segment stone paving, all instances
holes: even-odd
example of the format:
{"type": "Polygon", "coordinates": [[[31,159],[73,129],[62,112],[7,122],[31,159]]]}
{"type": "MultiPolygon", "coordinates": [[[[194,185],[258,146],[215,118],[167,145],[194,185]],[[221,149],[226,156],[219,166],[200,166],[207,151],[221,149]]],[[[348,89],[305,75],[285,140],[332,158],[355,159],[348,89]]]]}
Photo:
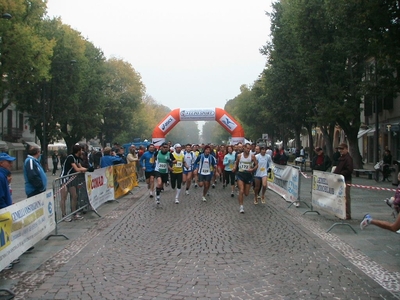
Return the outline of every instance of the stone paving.
{"type": "MultiPolygon", "coordinates": [[[[211,190],[212,194],[206,204],[200,200],[200,191],[192,190],[190,195],[181,195],[181,204],[174,204],[174,192],[168,190],[162,194],[162,204],[159,208],[146,194],[130,208],[126,203],[118,211],[122,213],[120,218],[104,218],[102,226],[93,229],[99,234],[88,231],[87,238],[92,237],[90,242],[81,241],[81,250],[75,249],[73,245],[56,255],[43,265],[43,278],[36,290],[24,295],[24,299],[128,299],[132,298],[155,299],[159,298],[184,299],[194,298],[215,299],[255,299],[259,298],[282,299],[309,299],[326,298],[349,299],[388,298],[395,297],[345,260],[335,251],[301,226],[278,206],[280,199],[270,192],[268,204],[254,206],[248,196],[245,207],[246,214],[239,214],[236,196],[230,199],[228,190],[217,189],[211,190]]],[[[20,298],[24,289],[21,284],[21,290],[16,292],[20,298]]]]}
{"type": "MultiPolygon", "coordinates": [[[[161,206],[157,207],[154,200],[149,198],[143,186],[135,191],[135,195],[124,197],[114,209],[100,219],[87,219],[79,224],[92,221],[94,226],[75,239],[65,242],[65,246],[49,257],[35,270],[26,270],[22,267],[0,273],[2,281],[12,282],[12,290],[17,294],[16,299],[261,299],[400,299],[400,279],[398,266],[391,269],[358,248],[352,241],[361,238],[340,228],[333,230],[339,233],[325,233],[326,229],[337,220],[330,216],[301,215],[307,208],[287,208],[288,204],[273,192],[267,192],[268,198],[267,204],[252,205],[252,194],[245,199],[245,214],[240,214],[236,196],[231,199],[229,190],[223,189],[219,183],[216,189],[212,189],[207,202],[201,202],[201,189],[191,189],[190,195],[181,194],[179,205],[174,203],[174,192],[168,188],[162,195],[161,206]]],[[[361,220],[355,219],[351,224],[356,228],[361,220]]],[[[399,240],[398,235],[390,233],[392,238],[399,240]]]]}

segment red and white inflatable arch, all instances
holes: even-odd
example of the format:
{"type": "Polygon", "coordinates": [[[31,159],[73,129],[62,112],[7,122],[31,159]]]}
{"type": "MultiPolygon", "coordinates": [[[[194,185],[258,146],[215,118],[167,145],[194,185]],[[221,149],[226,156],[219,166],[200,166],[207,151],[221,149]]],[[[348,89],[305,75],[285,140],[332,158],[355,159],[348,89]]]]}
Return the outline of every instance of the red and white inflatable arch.
{"type": "Polygon", "coordinates": [[[219,108],[192,108],[188,109],[184,108],[178,108],[171,111],[154,129],[152,137],[152,143],[158,148],[165,140],[167,133],[173,129],[173,127],[181,121],[216,121],[232,135],[232,143],[244,142],[244,131],[241,125],[230,115],[223,109],[219,108]]]}

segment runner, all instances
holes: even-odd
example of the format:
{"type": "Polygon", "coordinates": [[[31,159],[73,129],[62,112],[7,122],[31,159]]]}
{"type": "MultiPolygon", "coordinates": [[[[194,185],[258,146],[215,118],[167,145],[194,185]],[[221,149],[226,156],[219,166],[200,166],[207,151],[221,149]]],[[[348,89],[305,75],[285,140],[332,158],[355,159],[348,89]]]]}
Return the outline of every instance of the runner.
{"type": "Polygon", "coordinates": [[[266,154],[266,149],[263,147],[260,148],[260,153],[256,154],[255,157],[258,163],[258,166],[256,170],[254,179],[255,183],[254,196],[254,204],[258,204],[258,195],[260,191],[261,187],[261,183],[262,185],[261,199],[261,203],[265,204],[265,195],[267,187],[268,170],[271,166],[272,162],[270,155],[266,154]]]}
{"type": "Polygon", "coordinates": [[[233,169],[235,162],[236,157],[233,151],[233,146],[228,144],[227,148],[227,152],[223,159],[224,171],[224,186],[228,186],[229,182],[231,185],[231,197],[234,197],[235,183],[235,172],[234,174],[233,169]]]}
{"type": "MultiPolygon", "coordinates": [[[[198,181],[197,170],[195,166],[193,166],[193,174],[194,187],[197,188],[198,186],[198,181]]],[[[199,145],[198,144],[194,144],[196,145],[193,145],[193,152],[195,156],[196,160],[201,153],[199,149],[199,145]]]]}
{"type": "Polygon", "coordinates": [[[223,182],[223,188],[225,188],[224,169],[224,167],[223,160],[226,153],[224,145],[220,145],[219,149],[217,152],[217,168],[220,182],[223,182]]]}
{"type": "Polygon", "coordinates": [[[185,148],[186,148],[184,152],[184,161],[188,168],[184,167],[183,174],[183,185],[187,187],[186,188],[185,194],[189,196],[189,191],[191,183],[193,172],[193,166],[196,159],[196,158],[195,154],[191,151],[191,145],[187,144],[185,148]]]}
{"type": "Polygon", "coordinates": [[[210,187],[210,183],[212,179],[213,175],[211,169],[215,167],[216,163],[214,156],[210,155],[211,148],[208,144],[204,148],[204,153],[203,153],[196,158],[195,164],[197,167],[198,179],[198,183],[200,187],[203,187],[203,194],[202,201],[205,202],[208,200],[205,197],[207,194],[210,187]]]}
{"type": "Polygon", "coordinates": [[[153,198],[154,186],[154,178],[155,156],[155,149],[154,144],[150,144],[147,151],[141,156],[140,160],[140,164],[142,168],[145,173],[145,177],[149,193],[150,198],[153,198]]]}
{"type": "Polygon", "coordinates": [[[171,188],[175,190],[175,186],[177,187],[175,199],[175,203],[179,205],[179,197],[181,189],[182,182],[183,176],[183,168],[189,166],[185,163],[184,159],[184,155],[182,151],[181,150],[181,145],[179,144],[175,144],[174,149],[175,149],[173,153],[172,152],[170,156],[172,163],[172,169],[170,174],[170,178],[171,188]]]}
{"type": "Polygon", "coordinates": [[[243,153],[239,154],[237,157],[235,165],[233,170],[235,171],[238,170],[237,174],[237,181],[239,190],[239,194],[238,198],[240,207],[240,213],[244,213],[243,200],[244,196],[248,196],[253,178],[252,172],[257,169],[257,161],[255,158],[255,156],[250,154],[251,145],[247,142],[243,149],[243,153]]]}
{"type": "Polygon", "coordinates": [[[169,171],[173,169],[169,166],[171,161],[168,143],[164,142],[160,147],[157,156],[155,167],[154,175],[156,179],[156,204],[159,205],[160,203],[160,198],[161,190],[163,189],[163,185],[168,181],[168,177],[169,171]]]}

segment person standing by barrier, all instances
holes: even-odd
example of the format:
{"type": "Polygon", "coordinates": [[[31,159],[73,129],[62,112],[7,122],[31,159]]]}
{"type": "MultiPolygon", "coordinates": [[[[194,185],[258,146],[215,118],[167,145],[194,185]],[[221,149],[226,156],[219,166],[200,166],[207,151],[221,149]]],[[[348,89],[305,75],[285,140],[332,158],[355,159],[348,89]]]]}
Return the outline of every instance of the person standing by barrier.
{"type": "Polygon", "coordinates": [[[11,178],[12,163],[16,160],[16,158],[11,156],[6,153],[0,153],[0,209],[2,209],[11,205],[12,205],[12,200],[9,186],[10,182],[9,183],[9,178],[11,178]]]}
{"type": "Polygon", "coordinates": [[[101,159],[100,164],[101,168],[105,168],[106,167],[115,165],[119,164],[123,164],[124,162],[122,158],[116,155],[111,155],[112,151],[113,150],[109,147],[105,147],[103,151],[103,156],[101,159]]]}
{"type": "Polygon", "coordinates": [[[244,213],[243,200],[244,196],[248,196],[253,179],[253,171],[257,169],[258,165],[257,161],[254,155],[250,155],[250,150],[251,146],[247,142],[243,149],[243,153],[238,154],[235,165],[233,170],[238,172],[236,173],[237,177],[237,182],[239,190],[239,194],[238,198],[240,207],[239,213],[244,213]]]}
{"type": "Polygon", "coordinates": [[[141,156],[140,161],[140,165],[141,165],[144,172],[150,198],[153,198],[154,186],[154,181],[155,159],[155,149],[154,144],[150,144],[147,151],[141,156]]]}
{"type": "Polygon", "coordinates": [[[56,174],[56,170],[57,172],[58,168],[59,159],[57,150],[55,150],[52,156],[53,170],[52,175],[55,176],[56,174]]]}
{"type": "MultiPolygon", "coordinates": [[[[66,217],[66,200],[69,192],[71,201],[71,207],[73,214],[77,209],[77,189],[78,181],[76,177],[68,176],[77,173],[84,173],[88,169],[81,166],[81,158],[82,148],[79,144],[75,144],[72,148],[72,153],[66,158],[61,175],[63,177],[61,182],[62,184],[60,192],[61,194],[61,202],[60,202],[62,214],[62,218],[67,222],[72,222],[72,217],[66,217]]],[[[76,213],[73,218],[76,220],[84,219],[79,213],[76,213]]]]}
{"type": "Polygon", "coordinates": [[[265,147],[261,147],[260,149],[260,153],[256,154],[255,157],[258,163],[254,178],[255,184],[254,194],[255,196],[254,200],[254,204],[258,204],[258,195],[261,188],[261,183],[262,185],[261,196],[261,203],[265,204],[265,194],[267,189],[268,169],[271,167],[272,161],[271,157],[267,154],[266,155],[266,151],[265,147]]]}
{"type": "Polygon", "coordinates": [[[321,147],[317,147],[316,146],[315,151],[317,155],[313,158],[311,167],[313,171],[314,170],[317,170],[325,172],[330,168],[332,163],[331,162],[330,158],[326,155],[324,153],[321,147]]]}
{"type": "MultiPolygon", "coordinates": [[[[2,209],[12,205],[12,201],[10,187],[12,176],[11,177],[12,164],[17,158],[10,156],[6,153],[0,153],[0,209],[2,209]]],[[[8,265],[4,269],[8,270],[13,268],[13,265],[20,262],[19,258],[17,258],[8,265]]]]}
{"type": "Polygon", "coordinates": [[[136,176],[137,182],[139,179],[139,161],[135,145],[131,145],[129,148],[129,152],[126,158],[127,163],[135,163],[136,176]]]}
{"type": "Polygon", "coordinates": [[[224,186],[228,186],[230,183],[231,189],[231,195],[232,199],[234,197],[235,183],[235,173],[233,172],[233,168],[235,163],[236,157],[235,153],[233,153],[233,147],[232,145],[228,145],[226,149],[227,149],[227,153],[225,155],[223,160],[224,170],[224,186]]]}
{"type": "Polygon", "coordinates": [[[32,146],[30,146],[28,150],[28,155],[24,163],[24,167],[25,191],[28,198],[39,194],[47,190],[47,178],[46,174],[41,165],[38,159],[40,155],[40,148],[32,146]]]}
{"type": "Polygon", "coordinates": [[[351,203],[350,188],[349,184],[353,183],[352,182],[353,162],[353,160],[348,151],[348,147],[346,143],[341,143],[338,147],[339,151],[341,155],[338,161],[338,164],[333,173],[343,175],[345,180],[346,186],[345,192],[346,198],[346,219],[349,220],[351,219],[351,203]]]}
{"type": "Polygon", "coordinates": [[[210,154],[211,150],[211,147],[207,144],[204,148],[204,152],[198,156],[195,162],[195,165],[197,169],[198,181],[198,183],[199,187],[203,187],[203,192],[202,201],[205,202],[208,200],[205,197],[207,194],[210,187],[210,183],[212,179],[213,175],[211,169],[216,167],[216,161],[214,156],[210,154]]]}
{"type": "MultiPolygon", "coordinates": [[[[336,168],[337,165],[340,157],[340,153],[338,147],[337,148],[336,146],[335,151],[332,157],[332,166],[336,168]]],[[[334,168],[332,168],[332,173],[334,170],[334,168]]]]}
{"type": "Polygon", "coordinates": [[[187,144],[185,148],[184,155],[184,160],[185,164],[183,172],[183,184],[186,188],[185,194],[189,196],[189,191],[191,184],[193,172],[193,166],[196,158],[194,153],[191,150],[191,145],[187,144]]]}

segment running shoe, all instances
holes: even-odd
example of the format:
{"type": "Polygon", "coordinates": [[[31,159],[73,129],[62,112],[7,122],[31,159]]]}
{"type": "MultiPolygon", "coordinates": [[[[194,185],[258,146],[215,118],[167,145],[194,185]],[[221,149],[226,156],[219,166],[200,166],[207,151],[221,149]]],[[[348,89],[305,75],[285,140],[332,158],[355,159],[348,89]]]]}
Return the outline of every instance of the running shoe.
{"type": "Polygon", "coordinates": [[[160,200],[158,198],[156,201],[157,206],[158,205],[160,204],[160,200]]]}
{"type": "Polygon", "coordinates": [[[210,194],[211,193],[207,192],[207,196],[210,196],[210,194]]]}
{"type": "Polygon", "coordinates": [[[153,194],[150,194],[149,197],[152,198],[154,197],[153,194]]]}
{"type": "Polygon", "coordinates": [[[387,205],[391,208],[392,208],[393,199],[389,198],[387,198],[384,200],[387,205]]]}
{"type": "Polygon", "coordinates": [[[196,182],[194,186],[196,189],[198,186],[198,184],[196,182]]]}
{"type": "Polygon", "coordinates": [[[254,199],[254,204],[257,205],[258,205],[258,199],[254,199]]]}
{"type": "Polygon", "coordinates": [[[369,225],[370,225],[371,220],[372,222],[372,217],[368,214],[366,214],[363,219],[361,223],[360,222],[360,226],[361,230],[362,230],[369,225]]]}
{"type": "Polygon", "coordinates": [[[74,216],[75,221],[76,220],[83,220],[81,219],[85,218],[78,213],[74,216]]]}
{"type": "MultiPolygon", "coordinates": [[[[69,216],[67,217],[62,221],[68,222],[72,222],[72,218],[69,216]]],[[[65,217],[64,215],[63,218],[65,217]]]]}
{"type": "Polygon", "coordinates": [[[175,202],[175,204],[179,204],[179,201],[176,197],[175,202]]]}
{"type": "Polygon", "coordinates": [[[232,191],[231,196],[232,197],[234,197],[234,193],[232,191]]]}
{"type": "Polygon", "coordinates": [[[14,260],[10,263],[12,264],[15,265],[13,264],[18,264],[20,261],[20,259],[18,258],[14,260]]]}
{"type": "Polygon", "coordinates": [[[261,203],[264,204],[266,203],[265,197],[262,197],[261,199],[261,203]]]}
{"type": "Polygon", "coordinates": [[[208,201],[207,200],[203,195],[202,200],[204,202],[208,201]]]}
{"type": "Polygon", "coordinates": [[[187,189],[185,192],[186,195],[189,195],[189,191],[187,189]]]}
{"type": "Polygon", "coordinates": [[[244,208],[242,204],[240,207],[240,213],[244,213],[244,208]]]}
{"type": "Polygon", "coordinates": [[[10,264],[3,269],[5,270],[9,270],[13,268],[13,264],[10,264]]]}
{"type": "Polygon", "coordinates": [[[212,188],[215,189],[215,184],[212,184],[212,188]]]}

